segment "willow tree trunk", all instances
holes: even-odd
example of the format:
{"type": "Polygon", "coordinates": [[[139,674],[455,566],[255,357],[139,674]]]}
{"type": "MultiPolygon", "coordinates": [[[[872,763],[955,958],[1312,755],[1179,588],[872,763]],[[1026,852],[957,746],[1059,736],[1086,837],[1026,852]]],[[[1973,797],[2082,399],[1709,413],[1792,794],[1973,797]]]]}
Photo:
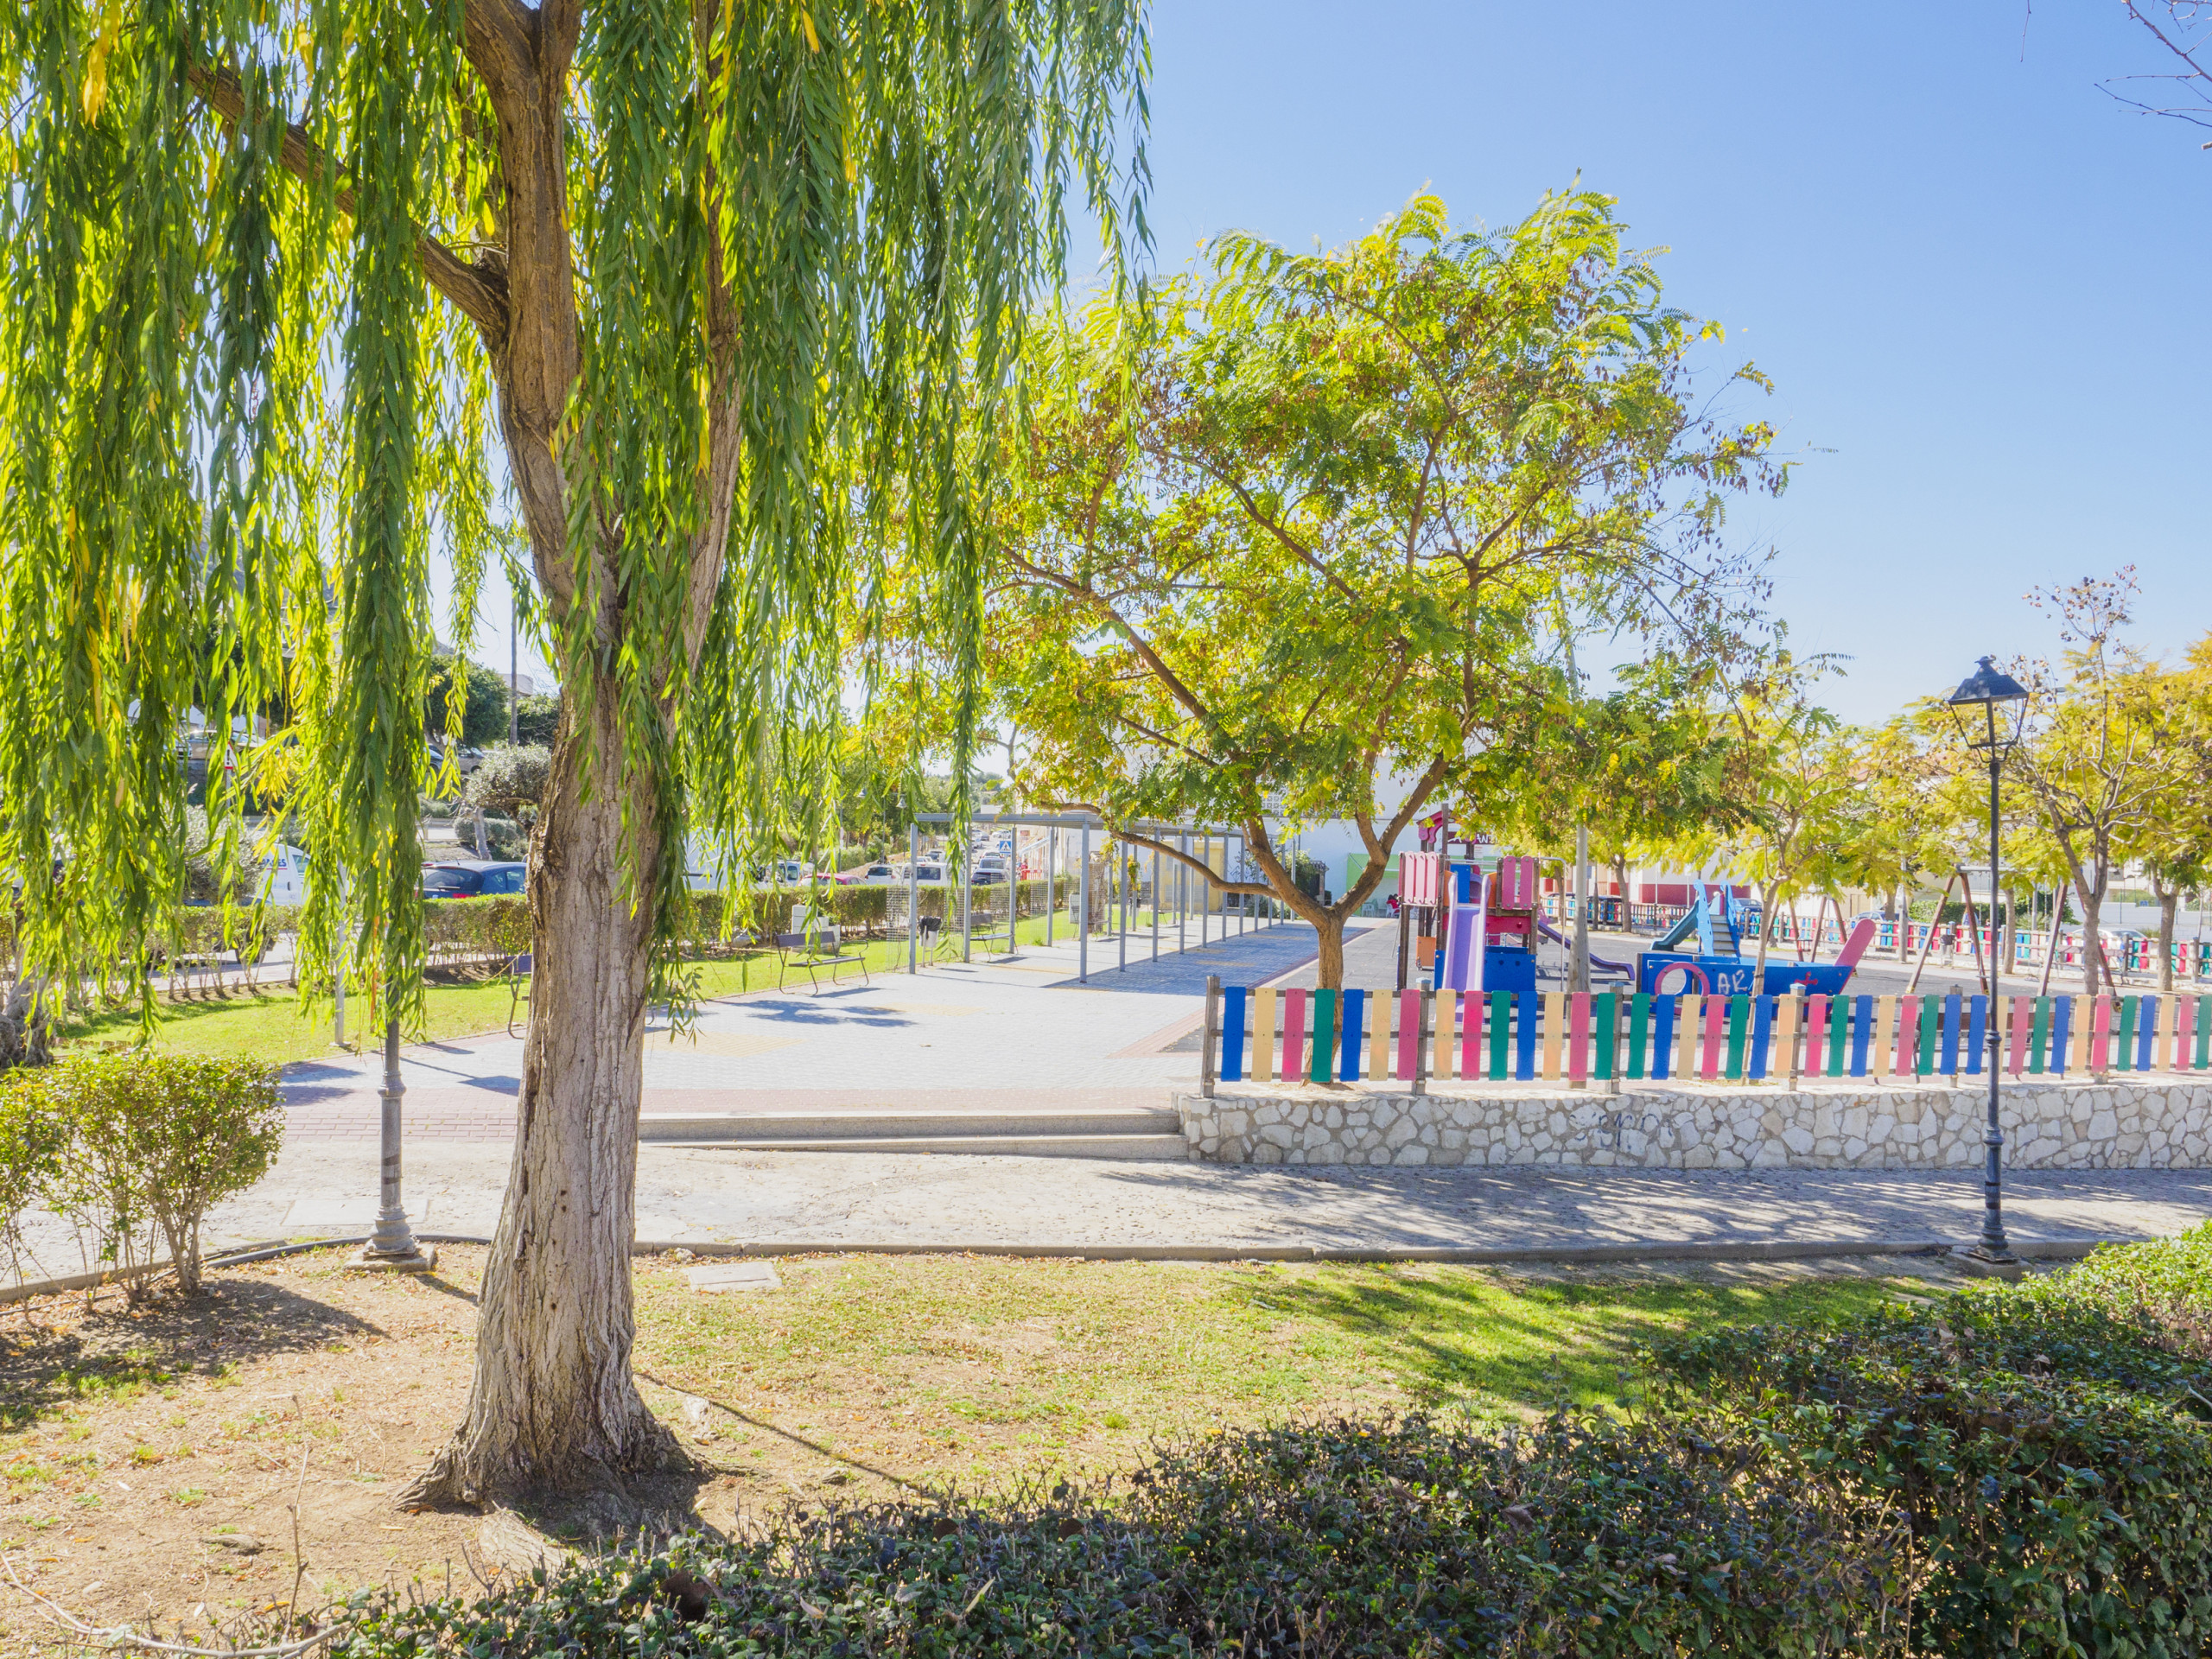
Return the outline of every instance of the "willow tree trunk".
{"type": "Polygon", "coordinates": [[[597,686],[588,744],[575,723],[578,699],[566,698],[535,840],[530,884],[535,965],[513,1157],[505,1202],[486,1265],[471,1395],[462,1425],[401,1503],[488,1504],[539,1492],[625,1491],[620,1472],[681,1461],[674,1435],[646,1410],[632,1377],[634,1197],[652,912],[625,899],[622,819],[626,790],[637,844],[653,845],[651,791],[622,779],[613,683],[597,686]]]}

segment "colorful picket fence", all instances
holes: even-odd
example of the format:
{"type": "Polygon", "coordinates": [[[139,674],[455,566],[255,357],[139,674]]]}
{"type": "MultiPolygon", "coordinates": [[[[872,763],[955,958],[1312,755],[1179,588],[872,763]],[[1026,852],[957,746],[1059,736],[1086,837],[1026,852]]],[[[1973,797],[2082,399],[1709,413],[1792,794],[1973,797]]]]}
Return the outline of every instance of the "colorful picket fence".
{"type": "MultiPolygon", "coordinates": [[[[1214,1082],[1486,1081],[1763,1081],[1779,1077],[1902,1078],[1982,1076],[1993,1011],[1981,995],[1785,996],[1556,992],[1533,994],[1230,988],[1210,990],[1205,1041],[1207,1088],[1214,1082]]],[[[2212,995],[2005,996],[1997,1012],[2001,1073],[2012,1077],[2212,1069],[2212,995]]]]}

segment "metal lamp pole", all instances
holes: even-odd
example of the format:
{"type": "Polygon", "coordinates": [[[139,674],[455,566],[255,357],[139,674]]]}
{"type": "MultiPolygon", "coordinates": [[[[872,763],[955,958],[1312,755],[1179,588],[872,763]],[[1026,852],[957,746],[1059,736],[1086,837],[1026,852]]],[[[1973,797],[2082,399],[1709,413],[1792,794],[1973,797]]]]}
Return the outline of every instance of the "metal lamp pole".
{"type": "MultiPolygon", "coordinates": [[[[1969,747],[1985,749],[1988,756],[1991,937],[1995,946],[2000,891],[2000,778],[2002,749],[1994,720],[1998,702],[2024,702],[2028,694],[2016,681],[1995,668],[1992,658],[1986,656],[1948,702],[1964,728],[1973,708],[1979,705],[1985,715],[1985,735],[1980,742],[1968,738],[1969,747]]],[[[1970,1254],[1985,1261],[2009,1265],[2017,1260],[2010,1249],[2002,1219],[2001,1160],[2004,1141],[1999,1116],[1999,1084],[2003,1041],[1999,986],[2000,951],[1993,947],[1989,963],[1991,1015],[1986,1027],[1988,1090],[1986,1125],[1985,1212],[1980,1240],[1970,1254]]]]}
{"type": "MultiPolygon", "coordinates": [[[[2002,1221],[2001,1154],[2004,1141],[1999,1117],[1999,1087],[2001,1052],[2000,1020],[1995,1016],[2002,1005],[1999,994],[2000,952],[1992,950],[1990,965],[1992,1019],[1987,1023],[1987,1052],[1988,1091],[1986,1127],[1985,1212],[1980,1252],[1995,1262],[2012,1260],[2002,1221]]],[[[1996,939],[2001,883],[1999,878],[1999,784],[2000,761],[1994,721],[1994,699],[1985,703],[1988,760],[1992,938],[1996,939]]]]}
{"type": "Polygon", "coordinates": [[[425,1250],[413,1234],[402,1200],[402,1102],[405,1092],[400,1068],[400,1031],[396,1015],[388,1012],[385,1039],[385,1079],[380,1095],[381,1126],[380,1205],[373,1236],[351,1258],[350,1266],[385,1271],[426,1272],[435,1267],[435,1249],[425,1250]]]}

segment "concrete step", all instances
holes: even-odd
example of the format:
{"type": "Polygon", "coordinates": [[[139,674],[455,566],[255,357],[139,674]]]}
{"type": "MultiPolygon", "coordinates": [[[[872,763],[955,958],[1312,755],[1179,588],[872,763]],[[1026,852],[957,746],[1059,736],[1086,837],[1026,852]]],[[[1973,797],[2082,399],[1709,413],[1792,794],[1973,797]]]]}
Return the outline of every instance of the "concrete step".
{"type": "Polygon", "coordinates": [[[805,1140],[718,1135],[713,1139],[653,1137],[656,1145],[721,1149],[1083,1158],[1120,1160],[1188,1161],[1189,1146],[1183,1135],[1152,1134],[942,1135],[849,1137],[805,1140]]]}
{"type": "Polygon", "coordinates": [[[879,1142],[887,1140],[1002,1138],[1038,1139],[1182,1135],[1179,1115],[1168,1107],[1080,1110],[1023,1109],[1010,1110],[709,1113],[645,1112],[640,1116],[640,1137],[643,1141],[766,1144],[879,1142]]]}

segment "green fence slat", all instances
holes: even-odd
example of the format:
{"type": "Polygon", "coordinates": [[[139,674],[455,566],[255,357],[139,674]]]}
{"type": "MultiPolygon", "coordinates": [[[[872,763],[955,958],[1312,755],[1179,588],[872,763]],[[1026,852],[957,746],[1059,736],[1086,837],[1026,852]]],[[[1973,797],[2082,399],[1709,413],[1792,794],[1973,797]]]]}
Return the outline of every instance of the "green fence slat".
{"type": "Polygon", "coordinates": [[[1595,995],[1591,1001],[1593,1027],[1592,1075],[1599,1079],[1612,1079],[1616,1075],[1615,1066],[1618,1039],[1618,994],[1611,991],[1595,995]]]}
{"type": "Polygon", "coordinates": [[[1322,988],[1314,991],[1312,1006],[1313,1018],[1312,1058],[1308,1071],[1309,1080],[1325,1083],[1332,1080],[1331,1063],[1335,1052],[1337,991],[1322,988]]]}
{"type": "Polygon", "coordinates": [[[1490,1048],[1489,1077],[1491,1080],[1505,1080],[1509,1074],[1509,1058],[1513,998],[1510,992],[1498,991],[1490,995],[1490,1048]]]}
{"type": "Polygon", "coordinates": [[[1651,996],[1647,993],[1637,993],[1631,998],[1627,1075],[1630,1079],[1641,1079],[1646,1077],[1646,1052],[1650,1020],[1651,996]]]}

